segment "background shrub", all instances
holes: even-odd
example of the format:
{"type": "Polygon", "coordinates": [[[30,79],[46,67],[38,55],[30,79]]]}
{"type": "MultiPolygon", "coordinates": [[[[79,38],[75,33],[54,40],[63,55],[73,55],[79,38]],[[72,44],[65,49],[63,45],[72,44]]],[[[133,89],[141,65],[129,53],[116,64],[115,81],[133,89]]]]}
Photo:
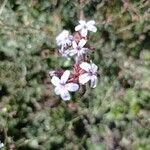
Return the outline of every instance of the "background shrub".
{"type": "Polygon", "coordinates": [[[110,149],[129,149],[146,150],[150,149],[149,139],[150,131],[149,125],[150,117],[150,50],[149,40],[150,38],[150,24],[149,1],[145,0],[122,1],[118,0],[86,0],[80,5],[78,1],[64,0],[2,0],[0,8],[0,103],[0,141],[6,144],[4,149],[21,149],[37,149],[41,150],[58,149],[87,149],[91,150],[110,149]],[[59,68],[68,68],[72,64],[57,55],[56,50],[55,38],[63,29],[67,29],[73,32],[75,27],[78,23],[81,10],[82,9],[87,20],[94,19],[97,23],[98,32],[90,35],[91,44],[97,49],[92,57],[94,61],[99,67],[100,78],[99,83],[96,89],[91,91],[88,87],[84,94],[79,93],[74,95],[71,101],[67,102],[60,101],[53,93],[53,89],[48,76],[48,71],[59,68]]]}

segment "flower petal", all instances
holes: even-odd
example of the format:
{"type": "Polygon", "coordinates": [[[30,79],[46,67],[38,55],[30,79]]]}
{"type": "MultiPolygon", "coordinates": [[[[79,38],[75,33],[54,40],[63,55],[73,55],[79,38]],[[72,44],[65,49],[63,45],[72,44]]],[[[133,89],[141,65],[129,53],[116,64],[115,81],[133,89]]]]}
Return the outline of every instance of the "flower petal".
{"type": "Polygon", "coordinates": [[[83,28],[81,31],[81,35],[84,37],[86,37],[88,32],[87,28],[83,28]]]}
{"type": "Polygon", "coordinates": [[[1,143],[1,140],[0,142],[0,149],[4,147],[4,143],[1,143]]]}
{"type": "Polygon", "coordinates": [[[64,86],[66,87],[68,91],[74,92],[78,90],[79,89],[79,85],[75,83],[69,83],[64,86]]]}
{"type": "Polygon", "coordinates": [[[79,51],[77,51],[77,57],[81,60],[83,61],[84,59],[84,55],[87,51],[86,50],[88,49],[83,48],[79,51]]]}
{"type": "Polygon", "coordinates": [[[77,44],[74,40],[72,43],[73,48],[76,49],[77,48],[77,44]]]}
{"type": "Polygon", "coordinates": [[[74,56],[77,52],[77,50],[70,50],[69,53],[70,56],[74,56]]]}
{"type": "Polygon", "coordinates": [[[51,80],[51,83],[56,86],[58,86],[60,82],[60,80],[57,76],[53,76],[51,80]]]}
{"type": "Polygon", "coordinates": [[[54,91],[56,95],[60,95],[60,92],[61,90],[59,86],[55,87],[54,91]]]}
{"type": "Polygon", "coordinates": [[[92,62],[91,67],[93,74],[97,72],[98,66],[93,63],[92,62]]]}
{"type": "Polygon", "coordinates": [[[97,80],[98,82],[97,77],[98,76],[93,75],[91,78],[91,85],[90,83],[91,87],[91,88],[95,88],[97,84],[97,80]]]}
{"type": "Polygon", "coordinates": [[[66,70],[61,77],[61,83],[66,83],[66,82],[68,79],[70,75],[70,71],[68,70],[66,70]]]}
{"type": "Polygon", "coordinates": [[[80,64],[82,60],[82,56],[78,54],[74,59],[75,59],[75,63],[78,64],[80,64]]]}
{"type": "Polygon", "coordinates": [[[75,31],[78,31],[82,29],[82,25],[78,25],[75,27],[75,31]]]}
{"type": "Polygon", "coordinates": [[[86,71],[89,72],[90,68],[91,70],[91,65],[90,64],[86,62],[82,62],[80,65],[80,69],[81,68],[86,71]]]}
{"type": "Polygon", "coordinates": [[[81,39],[78,45],[81,47],[82,47],[86,44],[86,40],[82,39],[81,39]]]}
{"type": "Polygon", "coordinates": [[[83,84],[87,83],[90,79],[90,77],[88,73],[85,73],[79,76],[79,83],[83,84]]]}
{"type": "Polygon", "coordinates": [[[93,20],[91,20],[87,22],[87,26],[90,25],[95,25],[95,21],[93,20]]]}
{"type": "Polygon", "coordinates": [[[49,71],[49,76],[51,77],[55,76],[55,71],[49,71]]]}
{"type": "Polygon", "coordinates": [[[64,88],[63,91],[62,89],[60,95],[63,100],[65,101],[70,100],[70,95],[68,91],[66,91],[68,90],[64,88]]]}
{"type": "Polygon", "coordinates": [[[82,25],[86,25],[86,21],[82,20],[81,20],[78,22],[82,25]]]}
{"type": "Polygon", "coordinates": [[[87,29],[90,31],[95,32],[97,31],[97,28],[96,27],[92,25],[88,25],[87,29]]]}
{"type": "Polygon", "coordinates": [[[66,50],[62,52],[61,55],[67,59],[69,59],[69,57],[68,56],[70,51],[68,50],[66,50]]]}
{"type": "Polygon", "coordinates": [[[70,31],[64,30],[56,37],[56,42],[59,47],[61,45],[63,40],[67,37],[69,36],[69,32],[70,31]]]}

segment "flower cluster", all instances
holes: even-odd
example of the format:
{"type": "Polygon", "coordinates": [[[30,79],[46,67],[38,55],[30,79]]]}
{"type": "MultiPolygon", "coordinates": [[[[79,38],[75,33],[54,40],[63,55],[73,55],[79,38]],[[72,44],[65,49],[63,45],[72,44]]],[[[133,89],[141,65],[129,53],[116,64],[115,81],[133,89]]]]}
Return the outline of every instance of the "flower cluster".
{"type": "Polygon", "coordinates": [[[74,92],[78,90],[80,86],[80,85],[84,85],[88,82],[90,82],[90,84],[91,88],[95,88],[97,84],[97,72],[98,68],[87,56],[87,54],[91,52],[93,49],[87,44],[88,38],[88,32],[90,31],[95,32],[98,30],[95,26],[95,21],[92,20],[87,22],[83,20],[80,20],[78,25],[75,27],[75,31],[76,31],[74,35],[70,35],[68,30],[64,30],[56,37],[56,41],[58,48],[59,53],[64,57],[69,58],[73,58],[75,63],[74,63],[72,71],[68,70],[64,71],[60,70],[54,71],[50,71],[49,74],[51,78],[52,76],[51,82],[55,87],[54,91],[56,95],[58,95],[65,101],[70,100],[71,96],[70,96],[69,92],[74,92]]]}

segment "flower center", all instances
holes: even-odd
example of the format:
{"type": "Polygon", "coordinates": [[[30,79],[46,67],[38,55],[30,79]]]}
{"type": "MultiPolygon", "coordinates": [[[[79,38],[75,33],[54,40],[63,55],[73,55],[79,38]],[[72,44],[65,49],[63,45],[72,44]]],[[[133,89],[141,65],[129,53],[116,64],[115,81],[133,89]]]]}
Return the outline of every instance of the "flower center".
{"type": "Polygon", "coordinates": [[[90,71],[89,74],[91,76],[94,74],[90,71]]]}
{"type": "Polygon", "coordinates": [[[82,27],[85,29],[87,29],[87,26],[85,25],[82,27]]]}
{"type": "Polygon", "coordinates": [[[67,84],[64,83],[60,83],[60,87],[62,90],[65,89],[65,85],[67,84]]]}
{"type": "Polygon", "coordinates": [[[65,86],[66,83],[65,83],[61,81],[60,84],[61,86],[65,86]]]}
{"type": "Polygon", "coordinates": [[[89,69],[89,72],[90,76],[94,75],[95,74],[92,69],[89,69]]]}
{"type": "Polygon", "coordinates": [[[76,49],[78,50],[81,50],[81,47],[79,46],[78,45],[76,49]]]}

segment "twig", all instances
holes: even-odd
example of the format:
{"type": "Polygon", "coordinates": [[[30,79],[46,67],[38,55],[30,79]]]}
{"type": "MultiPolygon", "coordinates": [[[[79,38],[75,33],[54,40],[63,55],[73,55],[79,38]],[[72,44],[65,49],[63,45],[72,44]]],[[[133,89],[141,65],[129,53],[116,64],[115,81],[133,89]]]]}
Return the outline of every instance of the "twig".
{"type": "Polygon", "coordinates": [[[83,9],[84,7],[84,0],[79,0],[79,4],[80,8],[79,17],[80,20],[84,20],[85,18],[83,9]]]}
{"type": "Polygon", "coordinates": [[[134,25],[134,23],[133,23],[129,24],[129,25],[118,30],[117,33],[123,32],[127,30],[130,30],[134,25]]]}

